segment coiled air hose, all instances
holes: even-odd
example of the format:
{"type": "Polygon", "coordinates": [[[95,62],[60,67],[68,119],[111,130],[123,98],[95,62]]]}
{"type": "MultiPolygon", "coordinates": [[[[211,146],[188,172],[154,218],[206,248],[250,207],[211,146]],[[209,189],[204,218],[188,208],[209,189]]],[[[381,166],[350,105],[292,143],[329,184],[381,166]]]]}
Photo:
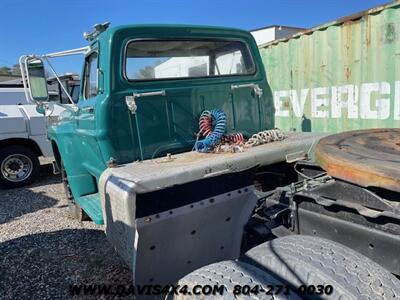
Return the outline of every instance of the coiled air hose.
{"type": "Polygon", "coordinates": [[[201,152],[206,152],[211,151],[214,147],[220,143],[223,137],[226,130],[227,125],[227,121],[226,114],[220,109],[214,109],[210,111],[205,111],[201,114],[199,122],[199,134],[205,136],[205,138],[197,141],[194,147],[196,151],[201,152]]]}
{"type": "Polygon", "coordinates": [[[207,110],[202,113],[199,120],[199,129],[198,138],[203,135],[205,138],[201,140],[197,140],[193,149],[199,152],[210,152],[219,145],[224,144],[230,144],[227,146],[238,145],[244,145],[244,147],[253,147],[259,145],[265,144],[270,142],[283,140],[287,137],[281,130],[277,129],[265,130],[252,135],[250,139],[246,140],[245,136],[241,133],[233,133],[225,135],[225,133],[227,126],[227,118],[225,113],[220,109],[214,109],[210,111],[207,110]]]}
{"type": "Polygon", "coordinates": [[[234,144],[239,145],[244,143],[245,142],[245,138],[243,134],[241,133],[232,133],[223,136],[222,141],[223,143],[234,144]]]}

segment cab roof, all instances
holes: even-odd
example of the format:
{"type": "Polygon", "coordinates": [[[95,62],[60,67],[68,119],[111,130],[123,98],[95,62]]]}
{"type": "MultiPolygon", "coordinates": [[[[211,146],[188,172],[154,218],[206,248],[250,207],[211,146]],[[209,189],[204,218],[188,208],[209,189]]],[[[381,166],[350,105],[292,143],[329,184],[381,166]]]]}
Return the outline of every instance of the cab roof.
{"type": "Polygon", "coordinates": [[[111,27],[109,28],[98,36],[99,39],[107,39],[119,34],[132,36],[133,37],[155,37],[159,38],[166,37],[200,37],[205,36],[234,38],[232,37],[241,38],[252,38],[250,32],[240,29],[226,27],[202,25],[167,24],[133,24],[129,25],[124,25],[111,27]]]}

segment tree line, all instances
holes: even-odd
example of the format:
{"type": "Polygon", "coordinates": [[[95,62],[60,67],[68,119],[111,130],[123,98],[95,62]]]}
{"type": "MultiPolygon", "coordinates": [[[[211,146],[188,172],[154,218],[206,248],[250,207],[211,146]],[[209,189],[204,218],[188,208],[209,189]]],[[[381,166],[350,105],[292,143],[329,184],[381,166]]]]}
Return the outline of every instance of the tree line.
{"type": "Polygon", "coordinates": [[[21,75],[20,67],[19,64],[15,64],[11,67],[5,66],[0,66],[0,75],[21,75]]]}

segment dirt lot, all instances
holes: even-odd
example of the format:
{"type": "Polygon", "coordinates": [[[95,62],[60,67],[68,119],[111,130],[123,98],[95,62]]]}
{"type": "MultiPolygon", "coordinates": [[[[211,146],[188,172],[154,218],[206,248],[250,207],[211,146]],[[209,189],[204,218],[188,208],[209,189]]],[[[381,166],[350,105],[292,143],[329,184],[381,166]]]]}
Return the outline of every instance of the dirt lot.
{"type": "Polygon", "coordinates": [[[131,272],[120,259],[107,241],[102,228],[90,222],[81,223],[68,217],[68,209],[61,182],[58,176],[53,175],[49,164],[42,165],[41,178],[34,186],[12,190],[0,190],[0,299],[50,299],[71,298],[69,288],[71,284],[100,284],[129,285],[132,281],[131,272]]]}

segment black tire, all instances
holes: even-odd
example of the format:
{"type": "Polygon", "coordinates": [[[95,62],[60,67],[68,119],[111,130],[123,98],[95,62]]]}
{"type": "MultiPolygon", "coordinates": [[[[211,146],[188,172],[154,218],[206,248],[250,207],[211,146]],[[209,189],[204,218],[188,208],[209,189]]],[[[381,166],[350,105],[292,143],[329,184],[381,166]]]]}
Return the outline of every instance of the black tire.
{"type": "Polygon", "coordinates": [[[69,185],[67,173],[66,173],[63,162],[61,161],[60,171],[62,179],[65,195],[67,199],[68,205],[69,214],[72,218],[77,220],[81,222],[90,220],[89,216],[85,213],[81,207],[75,202],[72,192],[69,185]]]}
{"type": "MultiPolygon", "coordinates": [[[[7,146],[1,149],[0,150],[0,186],[6,188],[16,188],[28,185],[34,182],[38,178],[40,171],[40,164],[37,156],[35,152],[29,148],[25,146],[19,145],[13,145],[11,146],[7,146]],[[28,162],[30,171],[26,173],[26,178],[25,176],[20,179],[9,176],[11,174],[7,170],[7,166],[11,166],[8,163],[12,157],[16,158],[21,157],[28,162]]],[[[17,163],[13,164],[18,168],[21,166],[17,163]]],[[[22,161],[17,159],[16,161],[22,161]]]]}
{"type": "Polygon", "coordinates": [[[282,285],[282,283],[269,274],[251,265],[237,261],[224,261],[217,263],[211,264],[196,270],[182,278],[177,284],[181,287],[187,285],[188,287],[187,291],[192,293],[184,295],[185,294],[173,295],[174,299],[247,299],[301,299],[296,294],[285,295],[283,291],[278,295],[267,295],[268,285],[275,286],[282,285]],[[222,295],[218,293],[215,295],[193,295],[193,287],[197,286],[201,287],[212,286],[224,287],[224,291],[222,295]],[[254,291],[244,294],[234,293],[235,286],[242,288],[247,285],[254,291]],[[259,287],[259,292],[252,288],[259,287]]]}
{"type": "Polygon", "coordinates": [[[246,253],[242,260],[266,271],[272,274],[296,288],[302,285],[330,285],[334,288],[331,295],[321,295],[321,297],[331,299],[400,299],[400,281],[388,271],[368,258],[353,250],[335,242],[317,237],[298,235],[294,235],[276,239],[253,248],[246,253]]]}

